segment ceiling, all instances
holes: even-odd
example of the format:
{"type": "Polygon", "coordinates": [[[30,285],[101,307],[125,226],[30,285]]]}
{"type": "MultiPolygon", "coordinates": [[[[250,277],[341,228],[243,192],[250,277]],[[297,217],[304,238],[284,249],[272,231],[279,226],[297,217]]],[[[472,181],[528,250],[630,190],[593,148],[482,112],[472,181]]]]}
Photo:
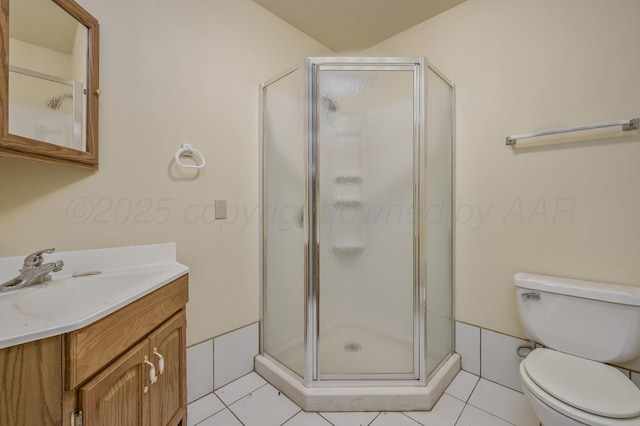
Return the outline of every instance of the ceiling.
{"type": "Polygon", "coordinates": [[[367,48],[461,3],[466,0],[253,0],[253,1],[336,52],[352,52],[367,48]]]}
{"type": "Polygon", "coordinates": [[[77,21],[57,4],[50,0],[13,0],[10,5],[10,37],[35,45],[54,50],[66,54],[70,54],[74,45],[77,26],[77,21]]]}
{"type": "MultiPolygon", "coordinates": [[[[332,50],[336,52],[356,52],[367,48],[461,3],[466,0],[252,0],[332,50]]],[[[51,0],[21,0],[11,2],[11,37],[16,38],[66,53],[73,44],[75,29],[72,19],[51,0]],[[50,36],[57,33],[57,37],[50,36]]]]}

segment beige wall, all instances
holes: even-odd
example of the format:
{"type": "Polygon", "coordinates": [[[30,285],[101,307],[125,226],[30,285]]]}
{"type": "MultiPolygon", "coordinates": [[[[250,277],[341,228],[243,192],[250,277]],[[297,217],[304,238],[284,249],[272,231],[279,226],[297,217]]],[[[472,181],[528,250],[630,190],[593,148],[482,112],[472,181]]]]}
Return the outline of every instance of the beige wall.
{"type": "Polygon", "coordinates": [[[516,311],[512,281],[514,272],[523,271],[640,286],[640,166],[640,137],[636,131],[624,136],[619,127],[587,142],[514,150],[504,145],[507,135],[637,117],[640,113],[640,58],[632,44],[640,38],[640,3],[636,0],[537,0],[470,0],[362,53],[369,55],[425,55],[457,84],[457,184],[456,319],[516,336],[523,336],[516,311]]]}
{"type": "MultiPolygon", "coordinates": [[[[99,18],[102,32],[101,167],[97,173],[0,158],[0,256],[20,255],[49,245],[66,250],[177,241],[179,260],[191,267],[191,299],[188,312],[190,344],[258,320],[258,232],[256,210],[258,189],[257,84],[307,56],[332,53],[247,0],[204,0],[139,2],[84,0],[80,3],[99,18]],[[195,180],[173,168],[171,158],[181,143],[192,143],[207,156],[207,167],[195,180]],[[213,199],[228,199],[230,218],[223,222],[211,220],[213,199]]],[[[640,116],[640,59],[632,43],[640,37],[638,0],[471,0],[369,50],[363,55],[426,56],[457,83],[457,192],[456,319],[522,337],[515,308],[512,275],[524,271],[635,285],[640,285],[640,190],[640,138],[636,131],[625,137],[617,129],[605,133],[602,140],[513,151],[503,144],[506,135],[640,116]]]]}
{"type": "Polygon", "coordinates": [[[81,4],[99,19],[101,26],[101,88],[104,93],[100,100],[100,170],[96,173],[0,157],[0,256],[21,255],[50,245],[62,251],[176,241],[179,260],[191,268],[190,301],[188,307],[188,344],[192,344],[258,320],[258,223],[256,215],[258,184],[258,84],[310,55],[327,55],[330,51],[248,0],[124,1],[82,0],[81,4]],[[172,158],[181,143],[193,143],[207,158],[207,168],[195,180],[173,167],[172,158]],[[215,222],[212,216],[214,199],[228,199],[230,219],[215,222]]]}

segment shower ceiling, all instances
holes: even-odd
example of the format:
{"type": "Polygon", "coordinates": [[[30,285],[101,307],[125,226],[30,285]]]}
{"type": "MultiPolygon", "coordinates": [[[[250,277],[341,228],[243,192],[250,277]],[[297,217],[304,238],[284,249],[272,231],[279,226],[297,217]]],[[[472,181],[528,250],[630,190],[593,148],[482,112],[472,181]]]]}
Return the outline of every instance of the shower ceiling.
{"type": "Polygon", "coordinates": [[[336,52],[351,52],[367,48],[461,3],[466,0],[253,0],[253,1],[336,52]]]}

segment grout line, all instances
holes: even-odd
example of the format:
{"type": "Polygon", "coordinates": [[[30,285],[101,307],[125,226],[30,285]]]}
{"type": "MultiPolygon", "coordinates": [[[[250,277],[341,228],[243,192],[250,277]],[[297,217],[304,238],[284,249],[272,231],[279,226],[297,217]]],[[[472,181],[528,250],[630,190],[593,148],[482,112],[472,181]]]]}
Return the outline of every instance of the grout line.
{"type": "Polygon", "coordinates": [[[466,404],[483,412],[504,422],[510,424],[508,425],[519,426],[507,420],[502,418],[496,414],[471,404],[466,404]]]}
{"type": "MultiPolygon", "coordinates": [[[[250,394],[265,386],[268,382],[264,381],[267,382],[263,384],[247,393],[248,394],[244,394],[235,400],[228,404],[231,405],[250,394]]],[[[225,386],[229,385],[233,383],[241,378],[247,376],[245,375],[231,382],[226,385],[225,386]]],[[[217,397],[222,401],[225,406],[227,406],[225,402],[216,394],[217,397]]],[[[218,390],[222,389],[224,386],[220,388],[218,390]]],[[[216,392],[215,390],[214,393],[216,392]]]]}
{"type": "Polygon", "coordinates": [[[375,420],[381,415],[381,412],[377,412],[379,413],[371,420],[372,421],[368,423],[368,426],[372,425],[375,420]]]}
{"type": "MultiPolygon", "coordinates": [[[[301,409],[298,411],[290,417],[286,419],[282,424],[281,422],[281,426],[285,425],[285,424],[296,416],[301,412],[304,411],[301,409]]],[[[298,408],[300,408],[299,406],[298,408]]]]}
{"type": "Polygon", "coordinates": [[[456,418],[454,422],[454,426],[456,426],[462,416],[462,415],[468,404],[466,402],[463,408],[460,412],[456,418]]]}
{"type": "Polygon", "coordinates": [[[230,406],[234,404],[248,396],[253,394],[253,393],[267,385],[267,383],[264,384],[246,394],[235,400],[228,405],[223,401],[221,400],[226,407],[230,409],[231,409],[230,406]]]}
{"type": "MultiPolygon", "coordinates": [[[[407,415],[405,412],[401,412],[401,414],[408,418],[410,420],[414,422],[418,425],[422,426],[426,426],[423,423],[419,422],[416,420],[407,415]]],[[[434,406],[435,408],[435,405],[434,406]]]]}
{"type": "Polygon", "coordinates": [[[226,410],[228,411],[244,426],[244,422],[243,424],[232,411],[227,407],[224,408],[207,417],[201,421],[194,425],[196,426],[200,425],[206,421],[207,420],[222,412],[226,410]]]}
{"type": "Polygon", "coordinates": [[[333,423],[328,419],[321,414],[321,412],[317,412],[318,415],[328,423],[332,426],[335,426],[335,424],[333,423]]]}
{"type": "Polygon", "coordinates": [[[481,377],[481,379],[483,379],[489,382],[493,383],[511,391],[524,395],[524,392],[522,391],[517,390],[505,385],[495,381],[485,378],[481,377]]]}
{"type": "Polygon", "coordinates": [[[210,339],[211,343],[211,361],[210,359],[211,365],[211,389],[215,392],[215,387],[216,381],[215,383],[216,371],[215,354],[215,350],[214,339],[212,338],[210,339]]]}
{"type": "MultiPolygon", "coordinates": [[[[240,422],[240,424],[244,426],[244,424],[230,407],[232,405],[249,395],[267,385],[266,383],[262,385],[246,394],[227,405],[214,391],[213,393],[222,403],[225,407],[224,409],[220,410],[207,418],[211,417],[216,414],[222,411],[227,410],[240,422]]],[[[226,386],[251,373],[247,373],[239,378],[232,381],[225,385],[226,386]]],[[[218,389],[221,389],[225,386],[223,386],[218,389]]]]}
{"type": "Polygon", "coordinates": [[[501,417],[494,413],[489,412],[478,407],[473,406],[476,408],[486,413],[507,423],[511,425],[517,426],[517,424],[515,424],[501,417]]]}
{"type": "MultiPolygon", "coordinates": [[[[517,426],[517,425],[499,416],[498,414],[490,412],[482,408],[468,402],[465,406],[466,409],[466,405],[470,405],[473,407],[501,420],[512,425],[517,426]]],[[[487,381],[495,384],[501,386],[506,389],[523,395],[523,393],[515,391],[513,389],[498,383],[485,379],[487,381]]],[[[480,380],[478,380],[479,384],[480,380]]],[[[474,390],[475,392],[475,388],[474,386],[474,390]]]]}
{"type": "MultiPolygon", "coordinates": [[[[522,392],[519,392],[509,387],[493,381],[471,373],[468,373],[477,377],[476,382],[466,401],[460,399],[452,395],[445,392],[448,395],[464,403],[464,407],[460,412],[455,420],[454,425],[458,423],[468,405],[486,413],[511,425],[518,426],[513,423],[503,418],[496,414],[474,405],[468,402],[473,394],[477,389],[481,379],[483,379],[502,387],[510,391],[522,394],[522,392]]],[[[202,420],[199,424],[219,413],[227,409],[243,426],[244,424],[231,408],[233,404],[262,388],[270,383],[266,382],[265,383],[240,397],[229,404],[225,403],[215,392],[212,392],[217,399],[223,404],[224,408],[214,413],[210,416],[202,420]]],[[[303,410],[298,406],[299,410],[293,415],[282,423],[281,426],[285,425],[303,410]]],[[[319,412],[313,412],[317,414],[330,425],[335,426],[332,422],[327,419],[319,412]]],[[[368,424],[369,426],[373,424],[383,412],[378,412],[374,418],[368,424]]],[[[424,425],[410,417],[403,412],[399,412],[419,425],[424,425]]],[[[225,385],[226,386],[250,374],[250,372],[225,385]]],[[[209,395],[208,394],[192,402],[195,402],[209,395]]]]}
{"type": "Polygon", "coordinates": [[[479,339],[478,343],[479,359],[479,373],[478,375],[481,379],[483,376],[482,377],[483,370],[483,355],[482,357],[483,352],[482,348],[483,334],[483,329],[479,327],[479,339]]]}
{"type": "Polygon", "coordinates": [[[234,416],[242,426],[244,426],[244,424],[239,418],[231,409],[227,407],[226,409],[233,415],[231,416],[234,416]]]}
{"type": "Polygon", "coordinates": [[[473,387],[472,391],[469,394],[465,402],[465,404],[469,404],[469,401],[480,383],[480,382],[482,379],[482,377],[478,376],[478,379],[473,387]]]}
{"type": "Polygon", "coordinates": [[[456,395],[446,394],[449,396],[459,401],[464,403],[466,405],[469,403],[465,401],[455,396],[456,395]]]}

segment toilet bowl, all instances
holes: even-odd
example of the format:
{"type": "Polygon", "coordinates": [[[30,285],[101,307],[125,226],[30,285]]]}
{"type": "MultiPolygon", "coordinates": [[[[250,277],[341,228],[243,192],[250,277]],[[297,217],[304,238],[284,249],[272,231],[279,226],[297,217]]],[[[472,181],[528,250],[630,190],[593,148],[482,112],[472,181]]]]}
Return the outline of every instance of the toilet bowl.
{"type": "Polygon", "coordinates": [[[615,368],[604,364],[545,349],[535,349],[520,365],[519,371],[522,388],[539,420],[546,426],[566,426],[581,425],[606,426],[640,426],[640,391],[628,378],[615,368]]]}
{"type": "Polygon", "coordinates": [[[529,274],[517,273],[513,280],[516,287],[518,310],[525,333],[529,338],[547,346],[533,351],[520,363],[519,373],[523,391],[538,418],[544,426],[565,426],[582,425],[607,426],[640,426],[640,391],[626,375],[604,362],[623,362],[634,358],[640,354],[640,288],[529,274]]]}

